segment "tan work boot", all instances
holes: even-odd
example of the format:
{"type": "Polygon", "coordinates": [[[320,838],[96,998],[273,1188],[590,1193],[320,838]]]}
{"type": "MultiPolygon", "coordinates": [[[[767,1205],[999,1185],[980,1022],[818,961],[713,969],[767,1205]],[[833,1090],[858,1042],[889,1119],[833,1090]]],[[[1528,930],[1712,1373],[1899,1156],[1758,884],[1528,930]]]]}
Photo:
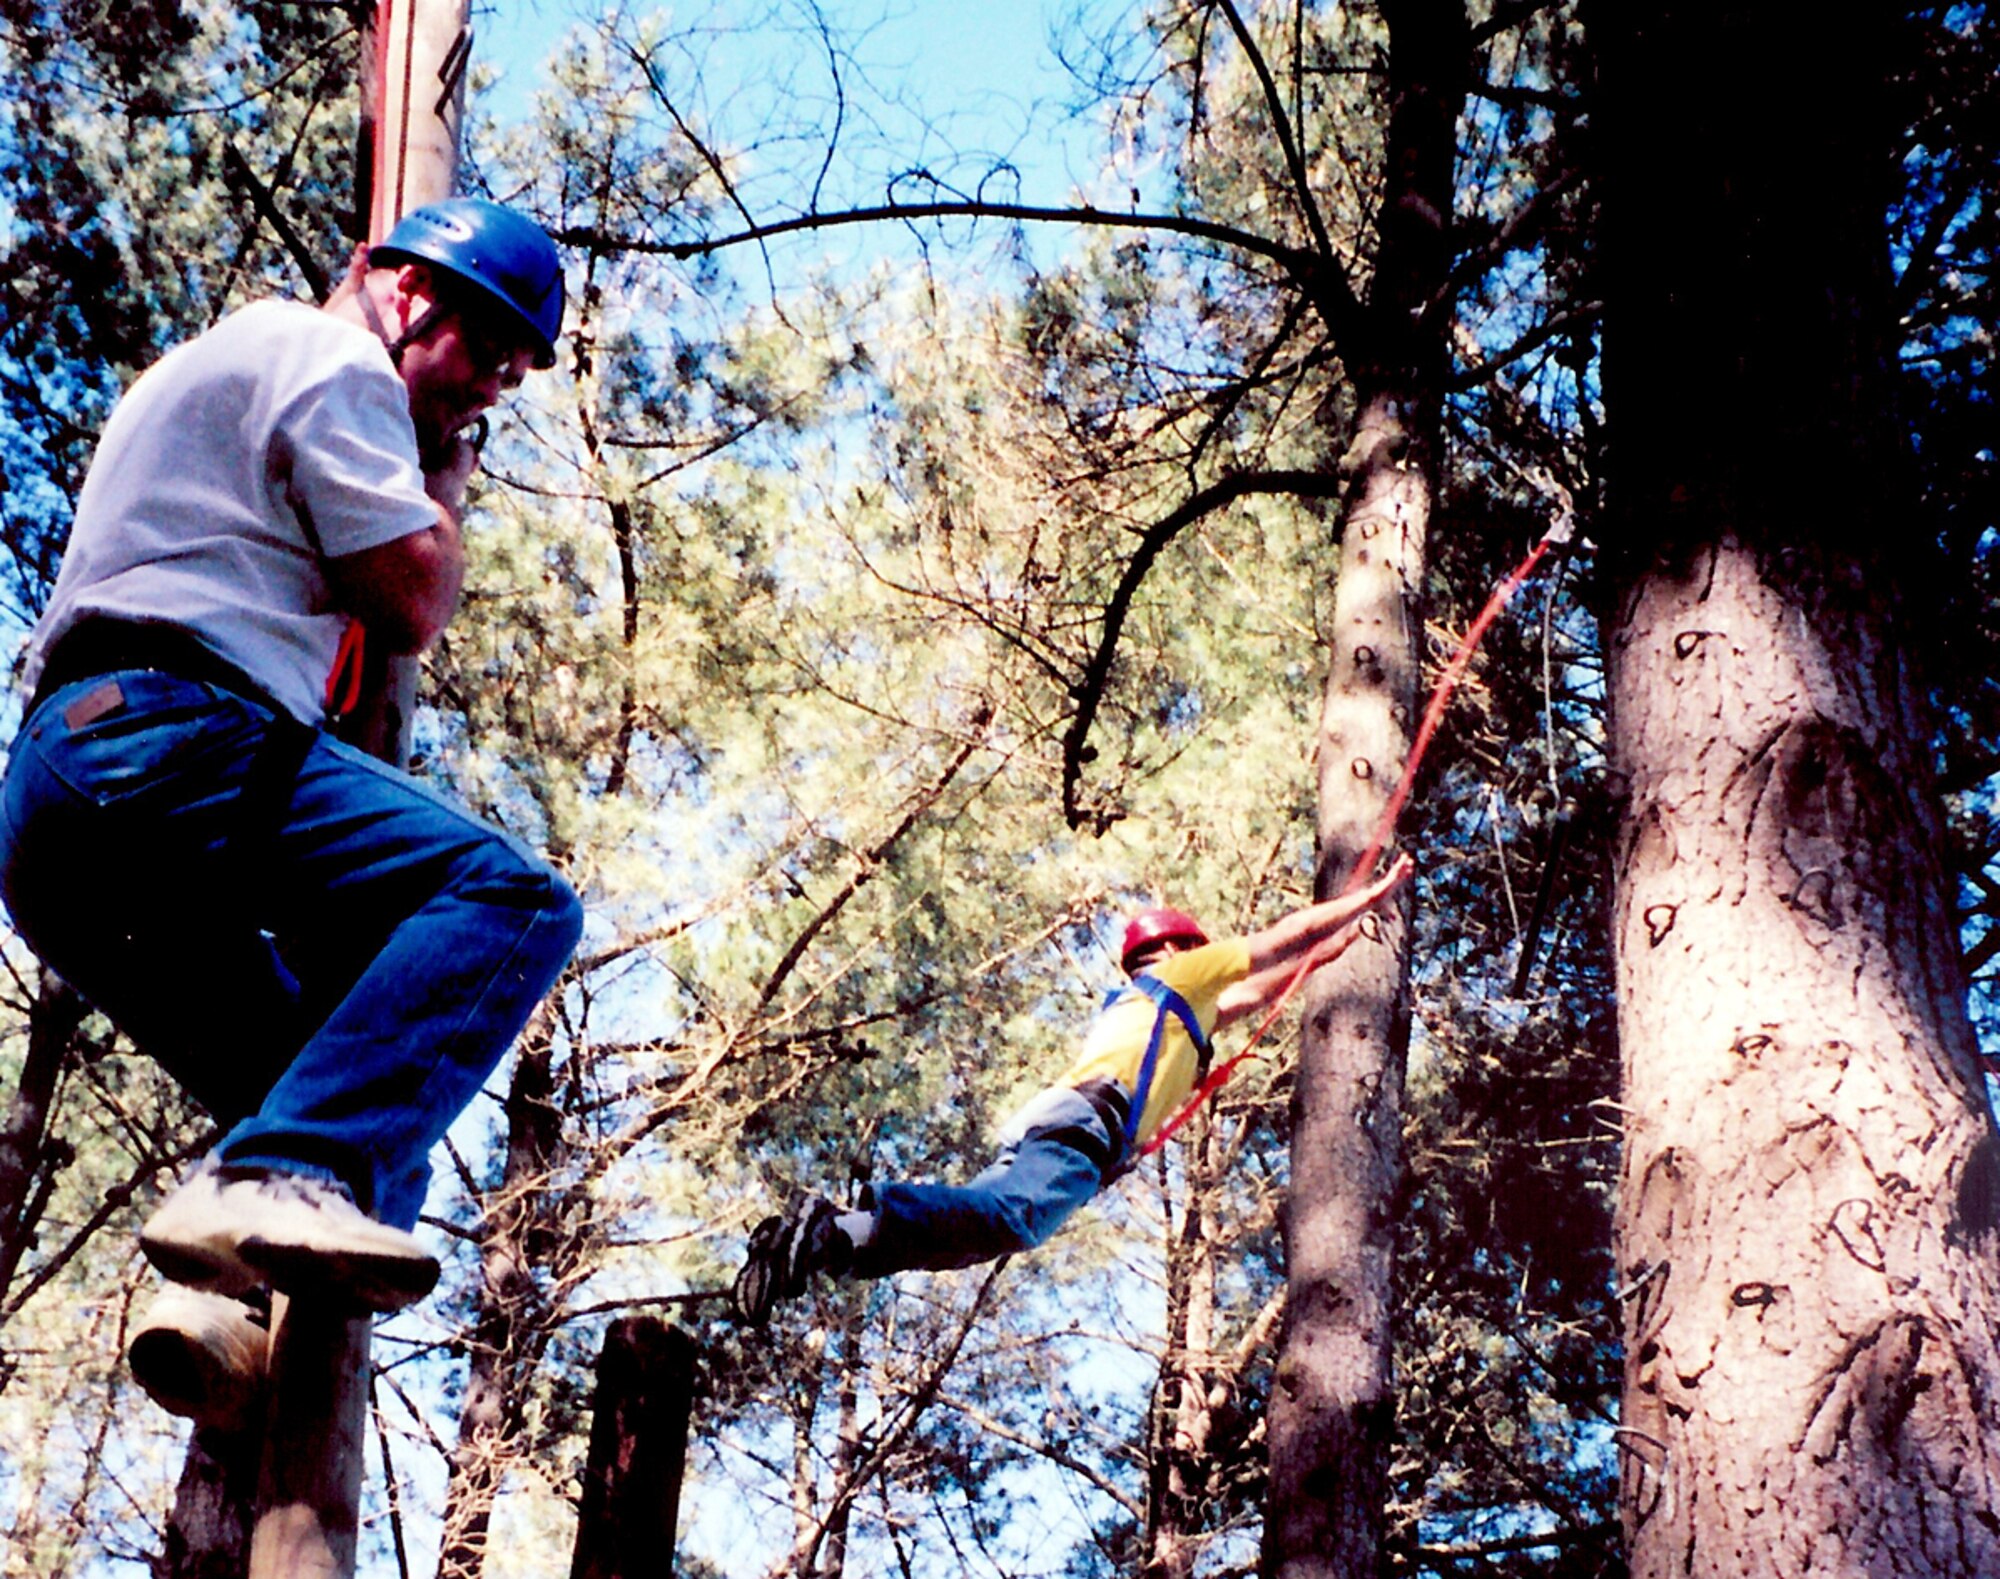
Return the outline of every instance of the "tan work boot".
{"type": "Polygon", "coordinates": [[[149,1307],[127,1342],[127,1364],[145,1391],[168,1412],[192,1419],[197,1425],[238,1434],[257,1423],[267,1365],[270,1315],[268,1297],[261,1294],[239,1299],[169,1284],[149,1307]]]}
{"type": "Polygon", "coordinates": [[[238,1294],[266,1285],[292,1296],[346,1298],[373,1312],[394,1311],[428,1294],[439,1276],[439,1265],[412,1235],[378,1222],[359,1210],[344,1188],[315,1178],[276,1172],[248,1172],[204,1166],[161,1205],[141,1231],[141,1247],[157,1269],[174,1281],[213,1293],[238,1294]]]}

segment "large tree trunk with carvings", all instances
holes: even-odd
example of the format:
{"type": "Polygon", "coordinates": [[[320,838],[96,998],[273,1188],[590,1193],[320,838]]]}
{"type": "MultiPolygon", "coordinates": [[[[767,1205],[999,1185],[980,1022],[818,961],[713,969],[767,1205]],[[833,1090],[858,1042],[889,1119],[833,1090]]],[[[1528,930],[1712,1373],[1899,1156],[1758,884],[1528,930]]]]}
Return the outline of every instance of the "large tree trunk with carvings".
{"type": "Polygon", "coordinates": [[[1908,607],[1909,534],[1886,336],[1887,39],[1863,20],[1826,28],[1770,15],[1777,7],[1616,2],[1599,8],[1605,112],[1605,396],[1612,427],[1606,626],[1613,773],[1624,798],[1613,915],[1628,1113],[1619,1235],[1627,1349],[1621,1463],[1631,1573],[1638,1577],[2000,1574],[2000,1234],[2000,1155],[1975,1063],[1908,607]]]}

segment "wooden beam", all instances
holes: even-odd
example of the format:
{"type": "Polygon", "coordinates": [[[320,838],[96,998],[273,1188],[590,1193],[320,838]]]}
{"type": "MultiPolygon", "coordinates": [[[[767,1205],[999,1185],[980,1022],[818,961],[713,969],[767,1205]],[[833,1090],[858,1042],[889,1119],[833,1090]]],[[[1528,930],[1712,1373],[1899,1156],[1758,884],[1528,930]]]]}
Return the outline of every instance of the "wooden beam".
{"type": "MultiPolygon", "coordinates": [[[[363,167],[365,190],[357,195],[357,211],[366,216],[366,238],[372,243],[382,239],[406,210],[450,196],[456,185],[466,65],[472,48],[468,0],[382,0],[363,39],[363,88],[361,144],[368,157],[363,167]]],[[[417,658],[389,655],[377,645],[370,648],[362,699],[336,731],[343,739],[395,766],[408,765],[420,667],[417,658]]]]}
{"type": "Polygon", "coordinates": [[[593,1408],[593,1423],[571,1579],[664,1579],[672,1570],[697,1352],[687,1333],[652,1316],[619,1319],[607,1332],[599,1362],[593,1408]]]}
{"type": "Polygon", "coordinates": [[[366,1417],[370,1319],[314,1301],[298,1302],[279,1296],[274,1301],[264,1444],[247,1579],[350,1579],[354,1572],[366,1417]]]}

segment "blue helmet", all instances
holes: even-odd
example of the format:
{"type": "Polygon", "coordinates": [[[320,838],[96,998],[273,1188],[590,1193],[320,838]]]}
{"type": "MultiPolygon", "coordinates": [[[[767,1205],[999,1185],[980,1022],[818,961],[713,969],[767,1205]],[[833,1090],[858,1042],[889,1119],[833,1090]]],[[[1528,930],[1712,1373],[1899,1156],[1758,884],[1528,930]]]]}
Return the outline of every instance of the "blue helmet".
{"type": "Polygon", "coordinates": [[[507,208],[479,198],[450,198],[409,210],[369,253],[370,266],[416,261],[440,269],[471,285],[514,318],[535,350],[535,367],[548,368],[554,363],[554,342],[560,332],[564,305],[564,281],[560,257],[552,240],[536,223],[507,208]]]}

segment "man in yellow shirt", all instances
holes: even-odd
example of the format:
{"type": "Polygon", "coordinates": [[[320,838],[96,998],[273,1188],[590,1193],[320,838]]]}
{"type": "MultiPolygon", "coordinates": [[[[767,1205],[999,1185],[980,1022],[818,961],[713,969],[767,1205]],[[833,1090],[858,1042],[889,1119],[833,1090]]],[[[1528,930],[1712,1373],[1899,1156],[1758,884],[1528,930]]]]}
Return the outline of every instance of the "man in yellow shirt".
{"type": "Polygon", "coordinates": [[[1125,929],[1120,962],[1129,979],[1094,1021],[1077,1062],[1001,1129],[999,1154],[985,1170],[963,1185],[892,1183],[870,1187],[860,1209],[844,1212],[824,1198],[808,1195],[754,1229],[733,1293],[740,1317],[761,1326],[778,1299],[798,1297],[814,1272],[874,1278],[905,1270],[959,1268],[1035,1247],[1124,1168],[1185,1103],[1205,1069],[1212,1032],[1276,1001],[1308,955],[1319,949],[1322,964],[1345,950],[1359,933],[1360,919],[1406,880],[1412,867],[1406,855],[1373,883],[1351,894],[1298,910],[1250,936],[1211,942],[1195,919],[1173,908],[1135,914],[1125,929]]]}

